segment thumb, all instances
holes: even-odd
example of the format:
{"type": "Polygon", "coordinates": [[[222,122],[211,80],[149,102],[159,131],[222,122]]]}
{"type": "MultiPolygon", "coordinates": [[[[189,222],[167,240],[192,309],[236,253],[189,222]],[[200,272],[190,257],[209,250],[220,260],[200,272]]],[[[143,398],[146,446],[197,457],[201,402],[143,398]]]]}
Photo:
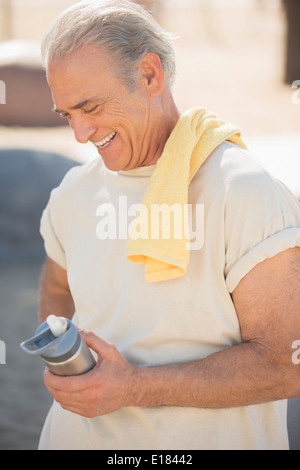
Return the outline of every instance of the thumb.
{"type": "Polygon", "coordinates": [[[92,332],[90,331],[79,330],[82,338],[86,345],[98,354],[98,356],[103,357],[105,356],[107,352],[113,345],[107,341],[104,340],[92,332]]]}

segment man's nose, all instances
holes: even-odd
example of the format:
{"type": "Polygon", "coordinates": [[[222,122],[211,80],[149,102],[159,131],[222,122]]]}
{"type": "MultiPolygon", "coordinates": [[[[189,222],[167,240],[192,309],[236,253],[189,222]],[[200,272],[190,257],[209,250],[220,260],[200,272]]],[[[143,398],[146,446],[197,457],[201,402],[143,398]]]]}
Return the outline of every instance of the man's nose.
{"type": "Polygon", "coordinates": [[[92,135],[96,132],[96,126],[92,124],[89,120],[83,117],[74,117],[71,123],[70,123],[72,128],[74,132],[74,135],[76,139],[79,143],[87,143],[92,135]]]}

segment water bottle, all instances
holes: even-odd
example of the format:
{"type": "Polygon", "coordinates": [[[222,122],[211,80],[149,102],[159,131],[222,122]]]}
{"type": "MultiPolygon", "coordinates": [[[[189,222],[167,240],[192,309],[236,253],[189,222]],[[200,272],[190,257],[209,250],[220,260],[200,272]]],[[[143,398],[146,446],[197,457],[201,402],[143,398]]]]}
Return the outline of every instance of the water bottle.
{"type": "Polygon", "coordinates": [[[60,376],[71,376],[80,375],[92,369],[96,363],[94,358],[74,324],[70,320],[63,317],[57,317],[51,314],[44,323],[40,325],[36,331],[35,336],[20,344],[22,350],[31,355],[35,356],[39,355],[46,364],[51,372],[60,376]]]}

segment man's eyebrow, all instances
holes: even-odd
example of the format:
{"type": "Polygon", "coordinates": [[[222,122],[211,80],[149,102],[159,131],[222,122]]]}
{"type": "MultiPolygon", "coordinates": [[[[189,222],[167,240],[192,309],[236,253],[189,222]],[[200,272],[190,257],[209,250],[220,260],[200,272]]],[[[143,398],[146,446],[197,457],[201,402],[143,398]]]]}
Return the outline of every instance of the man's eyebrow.
{"type": "MultiPolygon", "coordinates": [[[[84,107],[88,104],[92,103],[96,101],[101,101],[101,98],[96,96],[83,101],[79,103],[72,107],[70,108],[73,110],[80,109],[84,107]]],[[[66,114],[68,113],[64,111],[57,108],[55,104],[52,110],[52,111],[61,114],[66,114]]]]}

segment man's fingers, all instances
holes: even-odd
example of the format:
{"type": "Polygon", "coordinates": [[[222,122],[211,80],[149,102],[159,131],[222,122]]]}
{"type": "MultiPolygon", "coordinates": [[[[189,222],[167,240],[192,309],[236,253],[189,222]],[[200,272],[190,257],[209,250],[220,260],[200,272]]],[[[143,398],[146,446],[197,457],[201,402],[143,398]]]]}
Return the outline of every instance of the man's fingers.
{"type": "Polygon", "coordinates": [[[100,360],[102,356],[106,354],[104,353],[108,351],[107,350],[113,346],[112,344],[102,339],[96,335],[92,332],[88,331],[80,330],[80,333],[87,346],[97,353],[99,357],[100,360]]]}
{"type": "Polygon", "coordinates": [[[85,374],[78,376],[69,376],[67,377],[54,375],[47,367],[44,372],[44,382],[46,386],[51,393],[56,392],[62,392],[71,393],[75,392],[82,391],[88,388],[87,378],[85,374]]]}
{"type": "MultiPolygon", "coordinates": [[[[89,386],[89,379],[92,379],[92,377],[94,370],[97,366],[89,372],[78,376],[58,376],[54,374],[47,368],[45,369],[44,374],[44,382],[49,391],[64,391],[69,393],[86,390],[89,386]]],[[[105,356],[108,349],[112,347],[111,343],[109,343],[96,336],[94,333],[81,330],[80,331],[83,340],[89,348],[96,352],[99,358],[99,362],[101,362],[101,357],[105,356]]]]}

